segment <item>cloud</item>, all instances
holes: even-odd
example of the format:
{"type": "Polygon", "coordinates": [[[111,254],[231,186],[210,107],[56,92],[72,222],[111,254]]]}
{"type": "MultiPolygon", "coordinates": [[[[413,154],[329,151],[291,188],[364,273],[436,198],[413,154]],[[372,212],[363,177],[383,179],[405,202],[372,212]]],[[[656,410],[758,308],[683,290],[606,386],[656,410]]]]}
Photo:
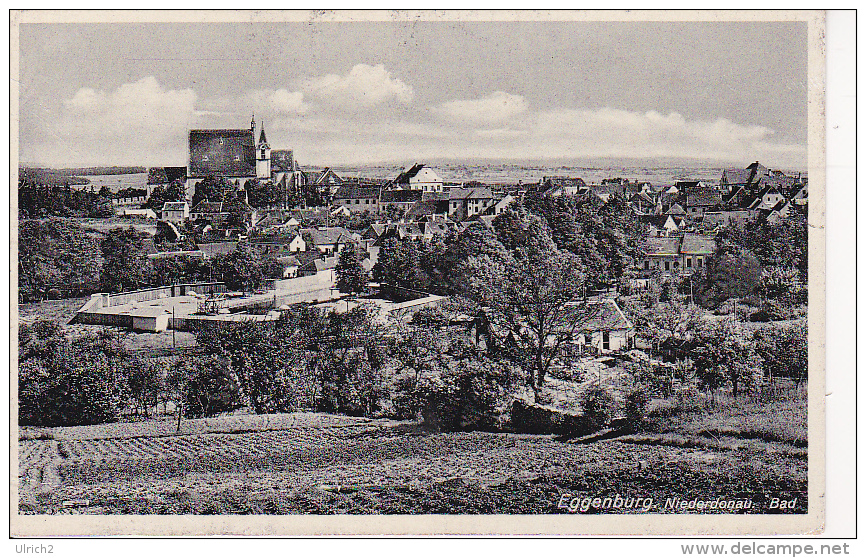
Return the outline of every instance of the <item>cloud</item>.
{"type": "Polygon", "coordinates": [[[708,159],[727,161],[753,160],[757,157],[768,157],[797,154],[805,158],[805,146],[773,142],[774,130],[761,126],[738,124],[722,117],[712,120],[689,120],[679,113],[662,114],[656,111],[636,112],[606,107],[594,110],[579,110],[567,109],[548,111],[539,114],[532,129],[532,136],[551,157],[580,156],[615,157],[666,157],[708,159]]]}
{"type": "Polygon", "coordinates": [[[243,102],[251,108],[255,110],[259,110],[272,111],[279,114],[302,114],[308,111],[309,105],[304,102],[304,96],[303,92],[297,91],[289,91],[286,89],[258,89],[248,91],[244,96],[243,102]]]}
{"type": "Polygon", "coordinates": [[[449,120],[461,122],[467,121],[478,124],[494,124],[521,115],[527,111],[528,105],[523,96],[511,94],[501,91],[496,91],[484,97],[473,100],[460,100],[443,103],[434,107],[432,111],[436,114],[449,120]]]}
{"type": "Polygon", "coordinates": [[[341,105],[348,108],[361,108],[374,106],[389,102],[396,102],[407,106],[412,102],[414,95],[413,88],[399,79],[392,77],[382,64],[372,66],[364,64],[357,64],[345,75],[328,74],[324,76],[307,79],[301,82],[301,89],[312,96],[335,105],[341,105]]]}
{"type": "Polygon", "coordinates": [[[192,89],[169,90],[164,87],[151,75],[134,82],[122,84],[113,90],[100,90],[87,87],[79,89],[71,98],[63,100],[56,119],[51,122],[45,138],[39,143],[48,151],[39,153],[38,157],[51,161],[79,164],[114,161],[118,164],[155,162],[167,156],[176,159],[174,145],[185,143],[185,137],[194,117],[197,95],[192,89]]]}

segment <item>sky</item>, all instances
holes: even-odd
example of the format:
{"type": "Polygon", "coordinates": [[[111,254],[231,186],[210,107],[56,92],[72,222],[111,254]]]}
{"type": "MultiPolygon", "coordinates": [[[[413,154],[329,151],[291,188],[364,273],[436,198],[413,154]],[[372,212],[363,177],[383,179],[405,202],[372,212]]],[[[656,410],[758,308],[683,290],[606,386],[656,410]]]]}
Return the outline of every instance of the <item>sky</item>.
{"type": "Polygon", "coordinates": [[[279,23],[24,24],[20,25],[19,146],[20,162],[59,167],[106,165],[186,165],[188,129],[248,128],[252,112],[264,126],[272,149],[293,149],[301,164],[331,166],[452,159],[513,161],[676,158],[744,167],[757,159],[771,168],[805,169],[807,137],[807,30],[805,22],[638,23],[632,22],[309,22],[279,23]]]}

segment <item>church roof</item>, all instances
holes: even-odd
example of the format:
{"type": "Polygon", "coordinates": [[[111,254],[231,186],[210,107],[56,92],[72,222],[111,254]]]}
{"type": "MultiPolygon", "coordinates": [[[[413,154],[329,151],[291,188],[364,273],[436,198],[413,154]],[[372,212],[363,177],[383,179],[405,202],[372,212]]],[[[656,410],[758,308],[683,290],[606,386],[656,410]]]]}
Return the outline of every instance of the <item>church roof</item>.
{"type": "Polygon", "coordinates": [[[253,131],[248,129],[218,129],[214,130],[190,130],[189,135],[189,155],[190,159],[189,172],[190,177],[199,178],[211,175],[229,177],[251,177],[256,175],[254,146],[253,141],[253,131]]]}

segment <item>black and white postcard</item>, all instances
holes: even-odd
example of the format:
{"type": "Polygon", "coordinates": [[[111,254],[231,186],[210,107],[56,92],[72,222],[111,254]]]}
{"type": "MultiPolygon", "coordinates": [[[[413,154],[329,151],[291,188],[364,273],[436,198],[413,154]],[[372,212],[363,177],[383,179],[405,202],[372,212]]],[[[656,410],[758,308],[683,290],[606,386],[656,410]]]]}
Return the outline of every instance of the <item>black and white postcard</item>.
{"type": "Polygon", "coordinates": [[[11,13],[11,212],[11,361],[12,535],[22,536],[99,535],[506,534],[787,534],[820,532],[824,523],[824,13],[804,11],[726,12],[26,11],[11,13]]]}

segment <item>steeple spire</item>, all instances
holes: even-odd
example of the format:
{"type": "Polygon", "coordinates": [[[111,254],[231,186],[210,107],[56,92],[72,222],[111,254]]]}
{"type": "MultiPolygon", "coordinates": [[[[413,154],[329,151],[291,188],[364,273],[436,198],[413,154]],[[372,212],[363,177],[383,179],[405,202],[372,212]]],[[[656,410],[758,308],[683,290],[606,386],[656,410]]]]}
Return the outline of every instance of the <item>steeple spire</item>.
{"type": "Polygon", "coordinates": [[[252,133],[255,134],[255,130],[256,126],[255,121],[254,114],[253,112],[251,120],[250,127],[252,133]]]}
{"type": "Polygon", "coordinates": [[[264,126],[264,122],[262,122],[262,126],[259,138],[259,145],[263,145],[268,143],[266,137],[264,126]]]}

